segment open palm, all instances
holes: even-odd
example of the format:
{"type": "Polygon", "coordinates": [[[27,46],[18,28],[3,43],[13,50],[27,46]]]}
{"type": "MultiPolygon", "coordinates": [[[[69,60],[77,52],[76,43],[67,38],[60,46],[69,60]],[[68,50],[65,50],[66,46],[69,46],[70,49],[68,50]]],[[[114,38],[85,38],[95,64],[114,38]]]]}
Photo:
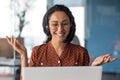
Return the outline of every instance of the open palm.
{"type": "Polygon", "coordinates": [[[111,54],[106,54],[101,56],[100,56],[95,59],[92,63],[91,66],[96,66],[101,65],[106,63],[115,61],[117,58],[113,58],[112,59],[111,54]]]}
{"type": "Polygon", "coordinates": [[[21,57],[22,56],[26,56],[27,55],[27,51],[23,44],[22,43],[21,44],[19,40],[15,39],[14,38],[13,36],[11,37],[6,36],[6,38],[8,42],[13,48],[13,49],[19,53],[21,57]]]}

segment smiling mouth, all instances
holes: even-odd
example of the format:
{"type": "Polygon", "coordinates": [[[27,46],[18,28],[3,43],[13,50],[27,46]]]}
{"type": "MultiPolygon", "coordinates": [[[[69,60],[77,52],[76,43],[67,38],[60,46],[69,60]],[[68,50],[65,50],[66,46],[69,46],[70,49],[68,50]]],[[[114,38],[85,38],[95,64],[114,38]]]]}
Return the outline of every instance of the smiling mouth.
{"type": "Polygon", "coordinates": [[[60,37],[65,35],[63,34],[65,33],[56,33],[56,35],[60,37]]]}

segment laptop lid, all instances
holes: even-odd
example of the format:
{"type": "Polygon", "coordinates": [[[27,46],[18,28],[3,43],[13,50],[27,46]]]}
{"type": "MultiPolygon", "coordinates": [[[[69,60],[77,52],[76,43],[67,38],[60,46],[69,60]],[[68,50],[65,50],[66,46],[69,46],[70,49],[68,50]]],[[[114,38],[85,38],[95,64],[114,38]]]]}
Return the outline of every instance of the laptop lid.
{"type": "Polygon", "coordinates": [[[93,66],[95,67],[88,66],[82,67],[78,66],[80,67],[26,67],[22,69],[22,76],[23,80],[102,80],[102,67],[100,66],[93,66]]]}

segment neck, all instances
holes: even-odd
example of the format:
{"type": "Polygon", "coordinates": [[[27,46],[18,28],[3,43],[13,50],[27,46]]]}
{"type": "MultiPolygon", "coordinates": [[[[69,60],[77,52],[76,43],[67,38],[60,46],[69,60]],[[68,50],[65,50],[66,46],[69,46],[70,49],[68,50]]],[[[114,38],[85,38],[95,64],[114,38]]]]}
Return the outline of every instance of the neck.
{"type": "Polygon", "coordinates": [[[54,48],[57,49],[61,49],[65,47],[66,43],[54,41],[52,40],[51,42],[54,48]]]}
{"type": "Polygon", "coordinates": [[[54,41],[52,40],[51,42],[56,51],[59,56],[61,55],[62,51],[63,51],[65,46],[66,46],[67,43],[60,42],[54,41]]]}

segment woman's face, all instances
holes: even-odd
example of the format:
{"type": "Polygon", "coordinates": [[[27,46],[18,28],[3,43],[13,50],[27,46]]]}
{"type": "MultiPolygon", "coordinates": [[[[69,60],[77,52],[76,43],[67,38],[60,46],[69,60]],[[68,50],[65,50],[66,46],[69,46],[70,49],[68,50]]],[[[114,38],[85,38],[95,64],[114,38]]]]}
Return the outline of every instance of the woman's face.
{"type": "Polygon", "coordinates": [[[49,24],[50,32],[52,36],[52,40],[55,41],[63,42],[64,38],[65,40],[68,35],[70,31],[70,22],[69,18],[66,14],[65,12],[61,11],[57,11],[53,13],[52,13],[51,17],[50,15],[49,24]]]}

